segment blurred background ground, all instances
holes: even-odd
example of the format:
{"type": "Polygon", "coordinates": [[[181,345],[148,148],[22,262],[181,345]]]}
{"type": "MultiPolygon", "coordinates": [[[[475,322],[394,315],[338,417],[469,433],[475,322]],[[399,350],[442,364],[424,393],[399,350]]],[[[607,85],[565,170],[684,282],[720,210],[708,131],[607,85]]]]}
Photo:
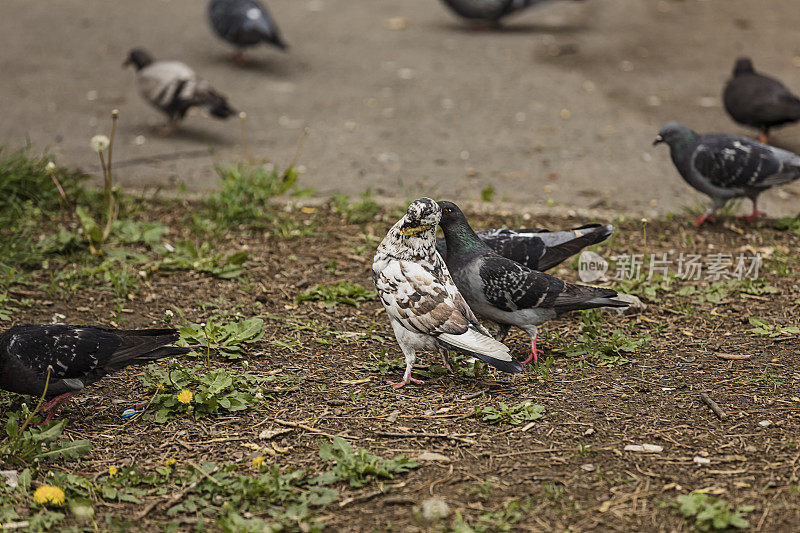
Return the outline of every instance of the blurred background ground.
{"type": "MultiPolygon", "coordinates": [[[[733,0],[594,0],[548,4],[509,19],[502,32],[473,32],[435,0],[270,0],[269,5],[292,48],[287,55],[264,46],[250,52],[251,65],[237,69],[228,59],[231,50],[211,35],[205,17],[205,3],[191,0],[140,0],[133,2],[4,0],[0,8],[0,31],[5,36],[0,58],[0,98],[4,102],[0,131],[0,144],[16,147],[30,142],[36,150],[51,149],[59,163],[99,172],[87,140],[96,133],[108,133],[110,109],[122,111],[115,154],[118,178],[123,185],[173,188],[180,183],[197,192],[214,186],[213,162],[242,158],[238,121],[217,122],[194,115],[174,138],[160,138],[154,132],[164,119],[137,96],[133,72],[120,69],[129,48],[142,45],[158,58],[183,60],[229,97],[234,106],[247,112],[252,152],[284,165],[290,161],[305,126],[311,130],[299,163],[306,168],[300,184],[324,196],[337,192],[356,195],[370,188],[376,195],[404,199],[426,194],[459,200],[479,198],[484,186],[496,188],[495,199],[528,205],[543,204],[549,199],[568,207],[601,207],[651,215],[675,211],[702,198],[679,179],[664,148],[650,145],[661,123],[675,118],[698,130],[753,134],[731,122],[721,107],[720,92],[737,55],[751,55],[756,66],[800,92],[800,46],[796,38],[800,15],[794,2],[733,0]]],[[[798,213],[799,184],[766,193],[762,204],[772,216],[798,213]]],[[[800,151],[800,126],[775,131],[774,144],[800,151]]]]}

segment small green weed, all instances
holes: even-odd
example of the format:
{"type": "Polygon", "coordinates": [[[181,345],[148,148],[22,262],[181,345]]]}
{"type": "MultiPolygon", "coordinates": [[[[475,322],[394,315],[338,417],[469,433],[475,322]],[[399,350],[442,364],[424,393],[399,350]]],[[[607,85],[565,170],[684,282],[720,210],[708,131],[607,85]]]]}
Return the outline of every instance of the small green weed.
{"type": "Polygon", "coordinates": [[[558,350],[568,357],[578,356],[582,357],[586,356],[596,358],[598,366],[606,366],[627,364],[631,361],[621,354],[625,353],[635,353],[648,346],[651,338],[649,334],[644,333],[632,338],[620,329],[613,331],[610,337],[604,337],[598,324],[599,310],[594,309],[582,311],[582,318],[581,333],[577,342],[558,350]]]}
{"type": "Polygon", "coordinates": [[[144,374],[138,378],[147,387],[157,392],[152,401],[151,406],[155,411],[154,422],[163,423],[175,417],[190,416],[196,420],[222,412],[235,412],[253,408],[258,402],[263,380],[245,372],[235,373],[220,368],[210,371],[201,365],[189,367],[172,362],[166,369],[154,364],[148,365],[144,374]]]}
{"type": "Polygon", "coordinates": [[[345,304],[360,308],[360,302],[373,300],[377,298],[377,292],[367,289],[360,285],[346,281],[341,281],[337,283],[329,285],[318,285],[296,296],[295,299],[297,302],[308,301],[322,301],[326,307],[333,307],[339,304],[345,304]]]}
{"type": "Polygon", "coordinates": [[[52,462],[59,459],[76,460],[91,451],[91,444],[85,440],[72,440],[61,438],[66,424],[66,420],[52,421],[42,425],[32,425],[39,423],[41,419],[36,415],[32,415],[27,406],[23,406],[22,410],[8,412],[5,421],[5,437],[0,443],[0,463],[22,464],[26,465],[52,462]]]}
{"type": "Polygon", "coordinates": [[[10,297],[6,291],[0,293],[0,322],[11,321],[13,317],[12,315],[18,311],[20,307],[30,307],[32,300],[30,299],[24,299],[20,300],[10,297]]]}
{"type": "Polygon", "coordinates": [[[783,217],[776,220],[773,225],[775,229],[792,232],[799,236],[800,236],[800,215],[793,217],[783,217]]]}
{"type": "Polygon", "coordinates": [[[536,405],[529,401],[525,401],[510,407],[503,403],[499,403],[497,408],[490,406],[476,407],[476,415],[481,416],[483,421],[492,424],[496,424],[504,422],[514,425],[520,425],[526,422],[541,418],[545,409],[544,406],[536,405]]]}
{"type": "Polygon", "coordinates": [[[405,369],[405,362],[404,358],[384,359],[382,358],[375,361],[368,361],[363,363],[364,367],[371,370],[376,371],[383,375],[399,370],[405,369]]]}
{"type": "Polygon", "coordinates": [[[794,326],[771,325],[762,319],[755,317],[749,317],[749,323],[754,327],[747,331],[772,338],[787,335],[795,335],[800,334],[800,327],[794,326]]]}
{"type": "Polygon", "coordinates": [[[245,249],[225,256],[214,252],[210,243],[204,241],[199,248],[189,241],[178,242],[174,247],[159,246],[156,251],[162,255],[162,259],[154,264],[150,269],[155,270],[192,270],[223,279],[232,279],[241,276],[244,272],[244,264],[248,258],[248,253],[245,249]]]}
{"type": "Polygon", "coordinates": [[[203,324],[191,324],[179,328],[181,345],[200,345],[193,351],[198,355],[204,356],[217,355],[227,359],[235,360],[243,357],[246,349],[244,345],[255,343],[263,337],[264,333],[263,327],[264,323],[263,319],[256,317],[237,322],[220,323],[213,317],[203,324]]]}
{"type": "Polygon", "coordinates": [[[481,197],[482,201],[487,202],[492,202],[494,198],[496,192],[494,186],[485,186],[481,191],[481,197]]]}
{"type": "Polygon", "coordinates": [[[744,529],[749,527],[750,525],[743,515],[754,510],[755,506],[739,506],[735,508],[728,502],[707,494],[693,492],[689,494],[678,496],[676,505],[683,516],[689,519],[693,519],[695,527],[700,531],[725,530],[732,528],[744,529]]]}
{"type": "Polygon", "coordinates": [[[379,211],[379,206],[371,197],[371,192],[368,188],[361,196],[359,201],[351,203],[348,196],[341,194],[336,194],[331,197],[332,207],[333,211],[339,214],[349,223],[361,223],[366,222],[375,218],[379,211]]]}
{"type": "Polygon", "coordinates": [[[405,473],[418,466],[416,461],[403,455],[399,455],[392,459],[383,459],[371,454],[363,449],[356,449],[341,437],[334,437],[333,442],[322,445],[319,452],[320,458],[327,461],[336,461],[332,469],[314,478],[313,482],[322,485],[327,485],[341,481],[348,482],[351,487],[361,487],[373,480],[384,479],[391,479],[397,474],[405,473]]]}

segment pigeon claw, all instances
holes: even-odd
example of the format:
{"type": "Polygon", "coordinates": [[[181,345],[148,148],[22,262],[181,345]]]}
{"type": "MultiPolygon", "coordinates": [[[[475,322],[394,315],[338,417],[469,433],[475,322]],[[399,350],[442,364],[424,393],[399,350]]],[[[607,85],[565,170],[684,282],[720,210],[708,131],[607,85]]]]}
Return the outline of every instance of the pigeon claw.
{"type": "Polygon", "coordinates": [[[696,218],[694,222],[697,227],[701,226],[704,222],[708,221],[712,223],[715,222],[714,218],[706,214],[703,214],[696,218]]]}
{"type": "Polygon", "coordinates": [[[768,135],[763,131],[761,132],[760,132],[757,138],[757,142],[764,144],[768,144],[768,135]]]}
{"type": "Polygon", "coordinates": [[[753,222],[754,220],[760,216],[765,215],[765,213],[757,210],[754,210],[750,215],[742,216],[739,218],[748,222],[753,222]]]}
{"type": "Polygon", "coordinates": [[[409,376],[408,378],[402,381],[398,382],[387,381],[386,384],[391,385],[394,389],[398,389],[408,384],[409,383],[413,383],[421,385],[425,383],[424,382],[409,376]]]}

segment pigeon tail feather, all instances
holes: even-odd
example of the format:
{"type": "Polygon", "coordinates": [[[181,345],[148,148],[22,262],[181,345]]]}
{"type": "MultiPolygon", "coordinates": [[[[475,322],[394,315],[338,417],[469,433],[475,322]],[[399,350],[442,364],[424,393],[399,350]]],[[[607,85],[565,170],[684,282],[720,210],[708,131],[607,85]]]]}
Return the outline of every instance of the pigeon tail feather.
{"type": "Polygon", "coordinates": [[[502,371],[512,373],[518,373],[523,371],[522,365],[511,357],[508,347],[496,340],[481,333],[471,326],[466,332],[458,335],[445,333],[440,335],[436,338],[448,348],[458,351],[470,356],[476,357],[502,371]]]}

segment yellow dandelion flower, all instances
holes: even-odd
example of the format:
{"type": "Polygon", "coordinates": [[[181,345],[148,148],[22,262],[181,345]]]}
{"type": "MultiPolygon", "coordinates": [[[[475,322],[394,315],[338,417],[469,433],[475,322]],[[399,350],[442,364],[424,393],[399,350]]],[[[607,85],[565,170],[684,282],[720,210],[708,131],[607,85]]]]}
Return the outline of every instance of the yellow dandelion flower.
{"type": "Polygon", "coordinates": [[[176,459],[172,458],[167,458],[164,463],[166,467],[171,467],[175,465],[176,465],[177,462],[176,459]]]}
{"type": "Polygon", "coordinates": [[[65,494],[62,489],[54,486],[45,485],[36,489],[33,498],[35,503],[40,504],[46,504],[50,503],[57,506],[62,505],[65,501],[65,494]]]}
{"type": "Polygon", "coordinates": [[[252,465],[257,468],[260,469],[264,461],[265,457],[263,456],[258,456],[252,459],[252,465]]]}
{"type": "Polygon", "coordinates": [[[109,475],[111,476],[115,476],[118,474],[118,470],[116,466],[113,465],[109,467],[109,475]]]}
{"type": "Polygon", "coordinates": [[[188,404],[192,401],[193,397],[193,393],[191,391],[187,390],[182,390],[177,396],[177,398],[179,402],[184,404],[188,404]]]}

